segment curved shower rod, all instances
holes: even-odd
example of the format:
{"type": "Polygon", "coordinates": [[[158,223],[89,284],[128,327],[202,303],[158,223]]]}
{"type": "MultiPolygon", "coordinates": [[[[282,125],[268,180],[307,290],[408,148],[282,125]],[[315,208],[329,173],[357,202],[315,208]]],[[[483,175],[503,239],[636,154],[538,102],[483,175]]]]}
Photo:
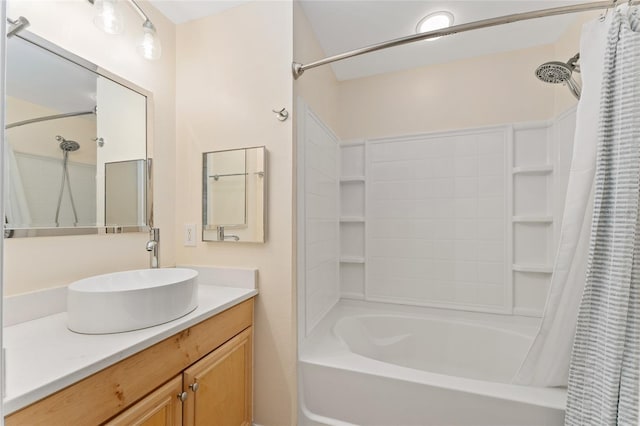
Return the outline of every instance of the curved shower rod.
{"type": "Polygon", "coordinates": [[[94,109],[89,111],[84,111],[65,113],[34,118],[16,122],[5,125],[5,129],[9,129],[25,125],[39,122],[52,120],[72,117],[86,115],[96,114],[97,112],[95,106],[94,109]]]}
{"type": "MultiPolygon", "coordinates": [[[[555,16],[586,11],[612,8],[617,5],[618,0],[609,0],[539,10],[514,14],[457,25],[450,27],[403,37],[357,49],[332,56],[307,64],[292,62],[292,69],[293,77],[297,80],[306,70],[368,53],[415,42],[479,29],[527,20],[551,16],[555,16]]],[[[629,4],[637,4],[638,0],[629,0],[629,4]]]]}

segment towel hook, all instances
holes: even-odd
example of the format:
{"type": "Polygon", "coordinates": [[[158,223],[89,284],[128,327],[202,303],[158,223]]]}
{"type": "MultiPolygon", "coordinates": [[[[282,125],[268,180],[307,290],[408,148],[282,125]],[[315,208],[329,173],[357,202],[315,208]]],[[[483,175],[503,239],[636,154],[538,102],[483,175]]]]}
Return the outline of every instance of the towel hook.
{"type": "Polygon", "coordinates": [[[287,120],[289,116],[288,110],[287,112],[285,107],[280,110],[272,110],[272,112],[276,114],[276,118],[280,121],[283,122],[287,120]]]}

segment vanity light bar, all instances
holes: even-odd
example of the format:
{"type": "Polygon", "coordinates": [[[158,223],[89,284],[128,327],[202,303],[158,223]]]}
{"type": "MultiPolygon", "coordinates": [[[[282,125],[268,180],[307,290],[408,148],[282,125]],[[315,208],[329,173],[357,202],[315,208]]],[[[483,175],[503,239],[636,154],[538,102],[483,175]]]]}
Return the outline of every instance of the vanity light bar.
{"type": "MultiPolygon", "coordinates": [[[[142,37],[137,47],[140,52],[145,58],[153,60],[159,58],[161,54],[161,47],[159,38],[157,36],[156,28],[148,16],[138,4],[135,0],[126,0],[138,14],[139,14],[143,21],[142,27],[143,31],[142,37]]],[[[122,24],[119,18],[111,11],[109,24],[118,29],[113,31],[104,28],[101,24],[96,24],[108,33],[120,33],[122,24]]],[[[93,5],[95,4],[96,0],[86,0],[93,5]]],[[[102,0],[113,2],[114,6],[117,0],[102,0]]]]}

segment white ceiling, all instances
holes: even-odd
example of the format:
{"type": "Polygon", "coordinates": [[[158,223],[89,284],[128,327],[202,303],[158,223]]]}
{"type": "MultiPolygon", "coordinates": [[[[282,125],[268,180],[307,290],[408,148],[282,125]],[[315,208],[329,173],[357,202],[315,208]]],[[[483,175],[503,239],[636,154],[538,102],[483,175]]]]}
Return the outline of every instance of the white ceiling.
{"type": "Polygon", "coordinates": [[[196,19],[212,15],[248,2],[250,0],[149,0],[153,5],[175,24],[181,24],[196,19]]]}
{"type": "MultiPolygon", "coordinates": [[[[515,13],[580,3],[587,0],[569,1],[545,0],[456,0],[452,1],[424,0],[299,0],[321,45],[328,56],[365,46],[413,34],[417,23],[422,17],[435,11],[444,10],[452,12],[456,20],[453,25],[515,13]]],[[[339,81],[432,64],[553,43],[561,36],[577,15],[571,15],[538,19],[444,37],[438,40],[418,42],[331,64],[339,81]]],[[[246,2],[246,0],[227,1],[215,0],[149,0],[174,22],[180,23],[217,13],[246,2]]],[[[552,60],[564,60],[567,58],[548,58],[552,60]]]]}

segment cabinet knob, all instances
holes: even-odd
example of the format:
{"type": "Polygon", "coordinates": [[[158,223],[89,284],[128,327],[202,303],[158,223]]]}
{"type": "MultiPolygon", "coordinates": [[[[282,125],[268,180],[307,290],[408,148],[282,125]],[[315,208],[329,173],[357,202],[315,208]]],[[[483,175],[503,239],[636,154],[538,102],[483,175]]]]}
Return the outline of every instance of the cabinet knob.
{"type": "Polygon", "coordinates": [[[185,390],[177,395],[178,399],[183,402],[187,399],[188,395],[188,394],[185,390]]]}
{"type": "Polygon", "coordinates": [[[192,383],[194,384],[189,385],[189,388],[194,392],[196,392],[199,388],[199,384],[196,382],[192,383]]]}

